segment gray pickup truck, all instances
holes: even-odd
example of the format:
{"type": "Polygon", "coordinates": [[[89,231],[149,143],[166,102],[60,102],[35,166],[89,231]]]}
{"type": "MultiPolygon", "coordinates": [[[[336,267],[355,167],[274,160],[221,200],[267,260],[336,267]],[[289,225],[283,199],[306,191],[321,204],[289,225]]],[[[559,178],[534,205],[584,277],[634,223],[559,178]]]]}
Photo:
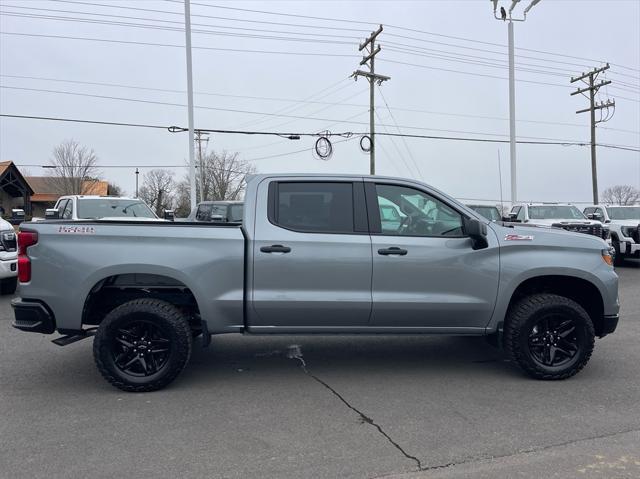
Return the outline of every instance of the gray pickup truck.
{"type": "Polygon", "coordinates": [[[152,391],[168,385],[188,363],[194,338],[200,335],[205,346],[213,334],[439,334],[487,336],[505,349],[509,357],[529,375],[539,379],[565,379],[586,366],[594,346],[594,339],[615,331],[619,319],[618,284],[608,246],[601,238],[559,230],[495,224],[436,189],[416,181],[372,176],[256,175],[248,180],[242,223],[194,223],[93,221],[23,223],[19,236],[19,297],[13,300],[16,329],[62,336],[53,341],[61,346],[94,335],[93,351],[98,370],[112,385],[127,391],[152,391]]]}

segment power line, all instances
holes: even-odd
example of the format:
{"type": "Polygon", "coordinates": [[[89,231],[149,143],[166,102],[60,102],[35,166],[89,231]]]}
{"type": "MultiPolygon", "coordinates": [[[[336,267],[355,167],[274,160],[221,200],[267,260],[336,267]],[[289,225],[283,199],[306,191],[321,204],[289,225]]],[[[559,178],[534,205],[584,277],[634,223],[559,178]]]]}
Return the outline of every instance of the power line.
{"type": "MultiPolygon", "coordinates": [[[[385,46],[393,47],[397,50],[408,51],[406,52],[428,53],[432,55],[436,58],[444,54],[453,55],[453,59],[462,58],[472,60],[485,60],[493,62],[507,62],[499,58],[485,57],[479,56],[476,54],[468,54],[441,49],[420,47],[396,42],[385,42],[385,46]]],[[[547,69],[569,74],[571,70],[564,68],[530,63],[518,62],[519,65],[530,66],[538,68],[547,68],[547,69]]],[[[522,56],[516,55],[518,58],[532,59],[536,61],[546,61],[546,59],[535,57],[522,56]]],[[[508,54],[500,52],[499,55],[506,55],[508,54]]],[[[486,52],[499,54],[497,52],[490,52],[486,52]]],[[[447,56],[446,58],[451,58],[447,56]]]]}
{"type": "MultiPolygon", "coordinates": [[[[448,35],[431,32],[394,25],[387,25],[392,28],[396,28],[407,31],[440,37],[493,46],[505,47],[508,45],[497,43],[489,42],[468,38],[448,35]]],[[[599,60],[554,52],[547,51],[522,47],[515,47],[516,50],[526,51],[548,55],[573,59],[588,62],[585,64],[590,64],[594,62],[599,63],[605,63],[601,60],[599,60]]],[[[391,33],[388,35],[398,37],[433,43],[436,43],[431,41],[414,37],[409,37],[391,33]]],[[[633,71],[640,72],[640,69],[629,67],[623,65],[610,63],[613,65],[633,71]]],[[[571,64],[574,66],[579,66],[584,67],[585,63],[580,64],[571,64]]],[[[470,47],[458,46],[461,48],[468,48],[470,47]]]]}
{"type": "MultiPolygon", "coordinates": [[[[125,101],[147,104],[156,104],[165,106],[186,107],[186,105],[178,103],[163,102],[122,97],[118,97],[56,90],[15,87],[0,85],[0,89],[7,89],[47,93],[62,94],[74,96],[87,97],[112,100],[125,101]]],[[[202,106],[195,106],[195,108],[209,110],[274,117],[292,118],[299,120],[312,120],[326,122],[333,122],[363,125],[363,122],[359,122],[316,117],[282,114],[225,108],[202,106]]],[[[415,130],[433,131],[491,136],[505,136],[504,134],[485,132],[474,132],[457,130],[429,128],[407,125],[403,125],[399,128],[415,130]]],[[[521,138],[537,139],[542,140],[557,140],[554,138],[521,136],[521,138]]],[[[572,140],[561,140],[564,141],[574,141],[572,140]]]]}
{"type": "MultiPolygon", "coordinates": [[[[435,70],[468,75],[489,78],[504,80],[508,80],[508,78],[499,76],[473,72],[450,69],[408,62],[396,61],[398,60],[381,59],[380,61],[421,68],[435,70]]],[[[517,82],[533,84],[556,87],[567,89],[569,89],[570,85],[565,85],[553,83],[522,79],[514,79],[517,82]]],[[[616,95],[617,98],[623,99],[638,103],[640,100],[616,95]]]]}
{"type": "MultiPolygon", "coordinates": [[[[348,107],[367,108],[364,104],[348,103],[344,101],[336,102],[321,101],[312,99],[342,83],[347,81],[346,77],[339,81],[303,99],[226,94],[222,93],[199,91],[193,93],[197,95],[222,97],[302,104],[313,104],[348,107]]],[[[185,90],[158,88],[117,83],[85,81],[64,79],[48,77],[41,77],[21,75],[0,74],[0,77],[77,84],[95,86],[103,86],[170,93],[185,94],[185,90]]],[[[507,117],[502,117],[435,111],[411,108],[389,107],[393,111],[397,111],[476,119],[483,119],[499,121],[508,121],[507,117]]],[[[583,124],[575,123],[525,119],[516,119],[517,122],[548,125],[577,127],[584,128],[583,124]]],[[[636,131],[617,128],[599,127],[600,129],[639,135],[640,131],[636,131]]],[[[278,113],[296,110],[291,106],[273,112],[278,113]]],[[[327,95],[338,93],[336,91],[327,95]]],[[[348,81],[348,85],[353,84],[348,81]]]]}
{"type": "MultiPolygon", "coordinates": [[[[158,88],[117,83],[100,82],[73,80],[45,77],[41,77],[20,75],[0,74],[0,77],[19,79],[25,79],[43,81],[56,82],[96,86],[103,86],[112,87],[168,93],[185,94],[186,90],[158,88]]],[[[290,103],[321,104],[325,105],[344,106],[344,103],[316,101],[310,100],[275,97],[267,97],[247,95],[240,95],[199,91],[194,91],[195,95],[222,97],[244,99],[290,103]]],[[[343,79],[317,93],[321,93],[334,87],[339,84],[347,81],[347,77],[343,79]]],[[[354,106],[362,107],[362,105],[347,104],[346,106],[354,106]]]]}
{"type": "MultiPolygon", "coordinates": [[[[386,99],[380,86],[378,84],[378,89],[385,105],[399,134],[401,132],[400,128],[386,99]]],[[[421,177],[424,178],[424,174],[422,173],[421,169],[415,159],[411,150],[408,146],[405,137],[400,137],[408,153],[410,158],[417,169],[421,177]]]]}
{"type": "MultiPolygon", "coordinates": [[[[38,38],[49,38],[88,41],[147,46],[152,46],[171,47],[183,49],[185,45],[148,42],[132,41],[108,39],[91,37],[77,37],[62,35],[51,35],[0,31],[0,34],[5,35],[24,36],[38,38]]],[[[223,48],[215,47],[193,46],[192,49],[197,50],[202,50],[221,51],[237,53],[251,53],[272,54],[294,56],[342,57],[357,58],[357,55],[347,54],[320,53],[312,52],[299,52],[285,51],[263,50],[223,48]]]]}
{"type": "MultiPolygon", "coordinates": [[[[6,7],[30,10],[70,13],[103,17],[122,18],[176,24],[181,25],[184,22],[161,19],[97,13],[68,10],[27,7],[12,5],[4,5],[6,7]]],[[[31,18],[36,18],[73,21],[83,21],[91,23],[99,23],[112,24],[118,26],[129,26],[139,28],[146,28],[163,29],[173,31],[183,31],[183,27],[175,28],[160,27],[156,25],[127,23],[121,22],[103,22],[79,18],[36,15],[26,15],[18,14],[18,16],[25,16],[31,18]]],[[[223,26],[223,25],[200,24],[194,23],[195,26],[206,26],[226,29],[306,36],[354,39],[350,36],[303,32],[296,32],[223,26]]],[[[193,30],[194,33],[202,33],[235,36],[245,36],[253,38],[294,41],[311,41],[311,40],[274,37],[266,37],[211,31],[193,30]]],[[[460,45],[450,44],[401,35],[389,34],[393,36],[429,43],[436,43],[457,48],[465,48],[502,55],[506,53],[482,49],[477,49],[460,45]]],[[[390,45],[404,46],[413,49],[428,50],[442,53],[442,51],[393,42],[386,42],[390,45]]],[[[525,58],[531,58],[542,61],[554,61],[554,60],[516,55],[525,58]]],[[[527,65],[539,68],[545,68],[541,65],[519,63],[523,65],[527,65]]],[[[485,57],[478,57],[493,62],[498,60],[485,57]]],[[[477,42],[498,46],[499,44],[487,42],[477,42]]],[[[574,63],[560,62],[576,66],[583,66],[574,63]]],[[[552,72],[541,71],[538,73],[553,74],[552,72]]],[[[427,57],[440,58],[440,55],[436,56],[431,55],[427,57]]],[[[177,12],[157,11],[172,14],[177,12]]],[[[101,4],[90,4],[98,6],[108,6],[101,4]]],[[[155,11],[151,9],[141,9],[145,11],[155,11]]],[[[332,42],[344,44],[349,42],[332,42]]],[[[487,66],[498,67],[497,65],[485,65],[487,66]]],[[[636,79],[633,75],[625,75],[636,79]]],[[[473,58],[470,54],[464,56],[473,58]]],[[[455,55],[464,55],[456,52],[455,55]]],[[[449,61],[458,61],[454,58],[449,61]]],[[[554,69],[561,70],[553,67],[546,67],[554,69]]],[[[468,61],[474,65],[475,62],[468,61]]],[[[14,12],[9,13],[15,16],[14,12]]],[[[445,35],[438,36],[451,37],[445,35]]],[[[633,85],[628,85],[633,88],[633,85]]]]}
{"type": "MultiPolygon", "coordinates": [[[[24,10],[29,10],[86,15],[91,16],[111,18],[119,18],[133,20],[141,20],[149,22],[154,22],[165,23],[183,26],[184,21],[144,17],[88,12],[73,10],[54,9],[30,7],[4,4],[3,7],[7,7],[24,10]]],[[[294,31],[296,32],[278,30],[243,27],[223,25],[215,25],[207,23],[200,23],[192,22],[192,26],[208,27],[247,31],[251,31],[267,33],[290,34],[305,36],[340,38],[350,39],[357,38],[355,35],[345,35],[325,34],[316,32],[300,31],[294,31]]],[[[172,14],[175,12],[157,11],[159,12],[172,14]]],[[[307,25],[299,25],[301,26],[308,27],[307,25]]],[[[146,11],[151,9],[142,9],[146,11]]],[[[193,13],[192,16],[198,16],[193,13]]],[[[95,5],[101,6],[99,3],[95,5]]],[[[355,30],[359,32],[362,30],[355,30]]]]}
{"type": "MultiPolygon", "coordinates": [[[[261,20],[243,19],[192,13],[191,17],[208,18],[219,20],[234,21],[244,23],[252,23],[285,26],[289,26],[327,30],[351,31],[363,33],[367,30],[353,28],[332,26],[322,25],[324,26],[317,26],[309,24],[297,24],[281,22],[276,22],[261,20]]],[[[162,10],[127,6],[89,2],[62,0],[48,0],[52,2],[91,6],[97,6],[107,8],[112,8],[135,11],[139,11],[159,13],[173,15],[183,16],[183,12],[177,12],[162,10]]]]}
{"type": "MultiPolygon", "coordinates": [[[[121,22],[91,19],[84,19],[77,17],[68,17],[48,15],[42,15],[19,13],[8,13],[5,11],[0,11],[1,15],[22,18],[29,18],[43,20],[65,21],[70,22],[95,24],[135,28],[179,32],[184,32],[184,28],[125,22],[121,22]]],[[[239,33],[216,31],[212,30],[192,29],[192,33],[255,39],[310,43],[332,44],[339,45],[350,45],[352,42],[335,40],[300,38],[239,33]]]]}
{"type": "MultiPolygon", "coordinates": [[[[241,19],[193,13],[193,17],[210,18],[249,23],[267,24],[302,27],[307,28],[353,31],[367,34],[368,30],[326,25],[298,24],[261,20],[241,19]]],[[[197,3],[192,4],[206,7],[288,17],[294,17],[326,21],[359,24],[370,26],[380,22],[364,22],[356,20],[299,15],[238,8],[197,3]]],[[[80,5],[95,6],[128,10],[151,12],[182,16],[182,13],[170,11],[91,2],[64,0],[49,0],[53,2],[80,5]]],[[[395,25],[389,25],[390,27],[411,32],[440,37],[493,46],[503,47],[506,45],[467,38],[448,35],[395,25]]],[[[574,59],[586,62],[590,64],[602,61],[555,52],[531,49],[522,47],[516,47],[517,50],[529,51],[554,56],[574,59]]],[[[540,59],[547,62],[564,63],[574,66],[584,67],[585,63],[578,64],[549,59],[540,59]]],[[[610,63],[615,66],[639,73],[640,69],[618,64],[610,63]]],[[[172,3],[181,4],[181,0],[164,0],[172,3]]],[[[637,76],[626,75],[635,79],[637,76]]],[[[429,41],[420,38],[419,41],[429,41]]],[[[625,75],[620,73],[616,74],[625,75]]]]}
{"type": "MultiPolygon", "coordinates": [[[[27,115],[5,114],[0,114],[0,117],[53,121],[83,123],[116,126],[164,129],[173,132],[182,132],[187,130],[181,127],[115,122],[100,121],[27,115]]],[[[378,133],[382,136],[388,136],[412,138],[489,143],[508,143],[509,140],[494,139],[488,138],[456,137],[400,133],[378,133]]],[[[317,137],[322,135],[316,132],[303,133],[297,132],[279,132],[247,131],[197,128],[199,131],[212,133],[275,136],[298,136],[317,137]]],[[[580,146],[589,146],[590,142],[570,141],[546,141],[518,140],[517,143],[535,145],[580,146]]],[[[640,147],[636,147],[624,145],[596,144],[600,147],[616,149],[636,152],[640,152],[640,147]]],[[[349,137],[366,135],[366,132],[343,132],[339,133],[332,133],[331,136],[349,137]]]]}
{"type": "MultiPolygon", "coordinates": [[[[192,5],[205,7],[253,13],[258,13],[268,15],[272,15],[296,18],[300,18],[336,22],[341,22],[345,23],[367,25],[369,27],[377,24],[374,22],[368,22],[349,19],[331,18],[294,14],[273,12],[261,10],[249,9],[216,5],[206,4],[195,2],[191,2],[192,5]]],[[[164,0],[165,2],[174,3],[181,3],[181,0],[164,0]]]]}
{"type": "MultiPolygon", "coordinates": [[[[192,2],[192,4],[204,7],[230,10],[264,14],[265,15],[270,15],[301,18],[335,22],[341,22],[366,25],[371,27],[379,22],[369,22],[350,19],[331,18],[268,11],[206,4],[192,2]]],[[[542,50],[533,49],[521,47],[517,47],[518,50],[527,51],[560,57],[577,59],[591,63],[595,62],[604,63],[600,60],[598,60],[559,53],[542,50]]],[[[446,35],[440,34],[394,25],[388,25],[395,28],[422,33],[446,37],[446,35]]],[[[458,37],[450,37],[455,39],[477,43],[489,43],[473,39],[458,37]]],[[[614,65],[633,71],[640,72],[640,69],[634,68],[612,63],[614,65]]],[[[181,0],[163,0],[170,3],[181,3],[181,0]]],[[[492,44],[495,46],[506,46],[499,44],[492,44]]]]}

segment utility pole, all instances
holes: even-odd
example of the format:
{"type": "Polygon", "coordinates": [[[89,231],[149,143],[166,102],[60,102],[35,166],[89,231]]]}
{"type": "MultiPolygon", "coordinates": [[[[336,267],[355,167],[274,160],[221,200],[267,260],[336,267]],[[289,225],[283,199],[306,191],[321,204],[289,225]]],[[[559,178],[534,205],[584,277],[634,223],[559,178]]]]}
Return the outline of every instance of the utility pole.
{"type": "Polygon", "coordinates": [[[138,184],[139,174],[139,170],[136,166],[135,174],[136,182],[135,197],[137,200],[138,196],[138,184]]]}
{"type": "Polygon", "coordinates": [[[196,134],[195,140],[198,144],[198,159],[200,182],[200,201],[206,201],[204,188],[205,180],[205,171],[203,158],[202,151],[202,142],[204,141],[208,144],[209,139],[207,133],[200,130],[195,130],[195,136],[196,134]]]}
{"type": "Polygon", "coordinates": [[[190,5],[190,0],[184,0],[185,16],[186,55],[187,73],[188,114],[189,142],[189,159],[190,199],[191,210],[195,210],[196,204],[196,185],[195,168],[194,135],[194,117],[193,94],[192,65],[191,36],[190,5]]]}
{"type": "Polygon", "coordinates": [[[382,50],[379,44],[376,49],[375,43],[377,36],[384,30],[381,24],[378,29],[371,34],[359,47],[359,51],[366,49],[366,55],[360,63],[360,66],[367,65],[369,69],[369,72],[357,70],[351,75],[356,81],[359,76],[367,78],[370,85],[370,131],[369,135],[370,139],[370,174],[375,175],[375,124],[374,120],[375,108],[375,82],[379,85],[384,81],[390,80],[391,77],[375,74],[375,56],[382,50]]]}
{"type": "Polygon", "coordinates": [[[588,86],[579,89],[571,93],[571,96],[581,94],[589,99],[589,108],[576,111],[576,114],[590,112],[591,148],[591,160],[593,201],[596,206],[599,202],[598,193],[596,151],[596,127],[597,123],[608,121],[612,117],[615,112],[615,101],[608,99],[604,102],[596,103],[595,96],[600,87],[610,84],[611,80],[603,80],[596,84],[597,79],[599,74],[610,68],[608,62],[604,67],[596,68],[575,78],[571,77],[571,84],[581,80],[588,86]],[[600,119],[596,120],[595,112],[600,109],[600,119]],[[603,118],[602,110],[606,110],[606,114],[603,118]],[[608,114],[611,107],[613,109],[611,115],[608,114]],[[587,91],[589,95],[584,95],[587,91]]]}
{"type": "Polygon", "coordinates": [[[513,18],[512,13],[517,4],[521,0],[512,0],[508,13],[502,6],[500,10],[501,16],[497,15],[498,0],[492,0],[494,17],[496,20],[500,20],[504,22],[508,21],[508,53],[509,87],[509,125],[510,147],[510,164],[511,186],[511,203],[517,202],[517,172],[516,149],[516,129],[515,106],[515,75],[514,32],[514,26],[513,22],[525,22],[527,14],[540,0],[532,0],[528,7],[524,10],[522,18],[513,18]]]}

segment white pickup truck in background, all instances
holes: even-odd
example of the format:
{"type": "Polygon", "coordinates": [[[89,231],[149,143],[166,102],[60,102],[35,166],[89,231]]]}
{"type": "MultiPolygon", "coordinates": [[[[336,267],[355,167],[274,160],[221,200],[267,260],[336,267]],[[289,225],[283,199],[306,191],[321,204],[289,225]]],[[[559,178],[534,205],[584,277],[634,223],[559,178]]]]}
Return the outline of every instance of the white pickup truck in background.
{"type": "Polygon", "coordinates": [[[596,205],[585,208],[583,211],[587,218],[604,222],[610,228],[611,241],[616,253],[615,257],[618,262],[622,262],[625,257],[631,257],[640,258],[640,206],[610,206],[596,205]]]}
{"type": "Polygon", "coordinates": [[[17,261],[16,234],[12,225],[4,219],[0,218],[0,292],[3,294],[14,294],[17,284],[17,261]]]}
{"type": "MultiPolygon", "coordinates": [[[[46,219],[86,220],[101,219],[120,219],[153,220],[160,220],[147,204],[138,198],[83,195],[69,195],[60,197],[52,209],[47,210],[46,219]]],[[[165,213],[165,219],[173,219],[173,212],[168,209],[165,213]]]]}
{"type": "Polygon", "coordinates": [[[509,220],[513,222],[539,226],[555,227],[574,232],[592,235],[602,238],[611,246],[610,230],[608,225],[604,225],[601,221],[587,218],[576,206],[571,204],[549,203],[525,203],[513,206],[509,215],[509,220]]]}

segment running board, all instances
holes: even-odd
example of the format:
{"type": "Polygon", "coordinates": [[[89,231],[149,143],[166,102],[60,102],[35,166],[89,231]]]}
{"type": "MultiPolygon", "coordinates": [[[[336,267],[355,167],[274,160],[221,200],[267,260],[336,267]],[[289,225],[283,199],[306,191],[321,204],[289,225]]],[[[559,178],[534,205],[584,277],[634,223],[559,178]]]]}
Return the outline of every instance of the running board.
{"type": "Polygon", "coordinates": [[[51,341],[55,344],[62,347],[76,342],[81,340],[95,335],[97,328],[90,328],[92,329],[82,330],[81,334],[67,335],[63,336],[51,341]]]}

